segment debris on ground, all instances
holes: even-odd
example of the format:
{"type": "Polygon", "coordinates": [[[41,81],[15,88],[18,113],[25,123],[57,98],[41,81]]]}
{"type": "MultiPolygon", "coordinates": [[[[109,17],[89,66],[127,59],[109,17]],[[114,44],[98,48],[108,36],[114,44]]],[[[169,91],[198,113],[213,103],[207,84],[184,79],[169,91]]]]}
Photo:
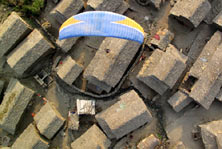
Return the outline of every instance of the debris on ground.
{"type": "Polygon", "coordinates": [[[69,112],[69,117],[68,122],[69,120],[68,124],[68,128],[72,130],[78,130],[79,128],[79,115],[77,113],[73,113],[69,112]]]}
{"type": "Polygon", "coordinates": [[[166,29],[162,30],[159,30],[154,36],[150,42],[152,46],[155,46],[153,47],[158,48],[164,51],[165,51],[167,47],[173,39],[174,38],[174,34],[169,31],[166,29]]]}
{"type": "Polygon", "coordinates": [[[95,115],[96,111],[95,110],[95,100],[87,100],[77,99],[76,104],[77,102],[77,111],[78,115],[87,114],[95,115]]]}
{"type": "Polygon", "coordinates": [[[145,149],[149,148],[150,149],[155,149],[159,144],[160,146],[160,140],[157,138],[152,134],[153,135],[151,135],[139,142],[139,144],[137,146],[138,149],[145,149]]]}

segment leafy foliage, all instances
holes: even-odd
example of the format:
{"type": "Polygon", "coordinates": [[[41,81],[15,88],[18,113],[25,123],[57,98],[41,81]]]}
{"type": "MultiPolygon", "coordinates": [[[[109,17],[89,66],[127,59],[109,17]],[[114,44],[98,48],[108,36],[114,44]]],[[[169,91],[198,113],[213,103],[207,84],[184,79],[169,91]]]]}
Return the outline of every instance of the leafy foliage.
{"type": "Polygon", "coordinates": [[[41,11],[41,10],[44,6],[45,2],[45,0],[0,0],[0,3],[8,6],[13,8],[16,11],[22,12],[26,15],[28,16],[33,15],[39,15],[41,11]]]}
{"type": "Polygon", "coordinates": [[[160,133],[157,133],[156,136],[161,140],[164,138],[160,133]]]}

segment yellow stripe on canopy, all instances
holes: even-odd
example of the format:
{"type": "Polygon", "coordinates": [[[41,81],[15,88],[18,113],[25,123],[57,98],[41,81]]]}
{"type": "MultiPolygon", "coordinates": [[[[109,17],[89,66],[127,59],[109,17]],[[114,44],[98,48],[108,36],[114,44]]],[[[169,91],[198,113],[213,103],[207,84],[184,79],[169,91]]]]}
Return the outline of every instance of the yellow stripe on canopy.
{"type": "Polygon", "coordinates": [[[115,23],[126,25],[131,27],[134,28],[138,29],[140,31],[144,34],[144,30],[143,29],[139,24],[132,20],[128,18],[125,19],[120,21],[116,21],[115,23]]]}
{"type": "Polygon", "coordinates": [[[60,31],[67,26],[77,23],[82,22],[78,20],[77,20],[72,17],[70,18],[64,22],[60,28],[60,31]]]}

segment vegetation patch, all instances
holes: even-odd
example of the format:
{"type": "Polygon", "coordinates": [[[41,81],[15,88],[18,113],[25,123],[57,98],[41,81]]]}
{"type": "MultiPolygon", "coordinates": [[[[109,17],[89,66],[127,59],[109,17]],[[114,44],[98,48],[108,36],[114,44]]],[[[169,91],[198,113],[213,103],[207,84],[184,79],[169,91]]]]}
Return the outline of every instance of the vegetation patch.
{"type": "Polygon", "coordinates": [[[44,8],[45,4],[46,1],[44,0],[0,0],[0,4],[2,4],[12,8],[14,10],[12,11],[22,12],[24,15],[29,16],[33,15],[37,16],[40,15],[42,9],[44,8]]]}

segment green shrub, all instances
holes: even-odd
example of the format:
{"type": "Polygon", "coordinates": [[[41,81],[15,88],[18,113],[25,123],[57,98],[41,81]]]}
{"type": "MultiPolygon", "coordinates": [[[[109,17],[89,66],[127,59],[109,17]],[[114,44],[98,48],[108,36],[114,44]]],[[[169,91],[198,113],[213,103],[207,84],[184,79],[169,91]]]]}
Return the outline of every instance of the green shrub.
{"type": "Polygon", "coordinates": [[[41,11],[41,10],[44,6],[44,0],[35,0],[31,3],[33,4],[27,5],[23,5],[22,10],[23,11],[26,13],[30,13],[29,12],[34,15],[39,15],[41,11]]]}
{"type": "Polygon", "coordinates": [[[0,3],[8,6],[13,8],[14,11],[22,12],[23,13],[27,16],[34,15],[39,15],[41,11],[42,8],[44,8],[45,0],[0,0],[0,3]]]}

